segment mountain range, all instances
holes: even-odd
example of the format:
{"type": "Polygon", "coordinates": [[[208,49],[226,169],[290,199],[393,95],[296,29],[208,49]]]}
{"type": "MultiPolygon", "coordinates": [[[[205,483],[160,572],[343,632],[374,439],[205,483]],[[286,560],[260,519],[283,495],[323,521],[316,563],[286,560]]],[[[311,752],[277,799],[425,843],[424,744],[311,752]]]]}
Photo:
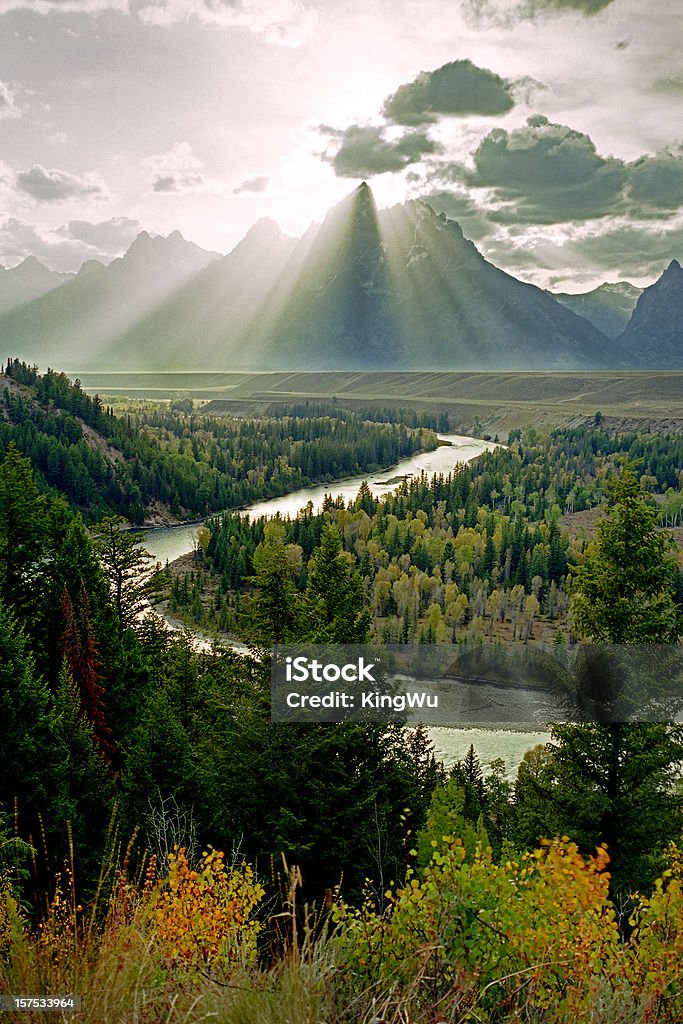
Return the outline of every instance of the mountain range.
{"type": "Polygon", "coordinates": [[[626,282],[604,286],[582,295],[554,295],[520,281],[488,262],[456,223],[418,199],[378,212],[370,188],[364,182],[299,239],[288,238],[273,221],[259,220],[228,256],[206,251],[174,232],[166,238],[141,233],[123,256],[106,265],[91,260],[66,281],[30,259],[12,271],[0,271],[0,353],[70,370],[257,369],[361,370],[382,369],[481,370],[683,367],[682,319],[683,272],[675,260],[659,281],[642,292],[626,282]],[[36,283],[12,309],[2,305],[2,275],[14,275],[28,263],[36,283]]]}
{"type": "Polygon", "coordinates": [[[677,260],[673,260],[657,281],[642,292],[628,324],[616,340],[620,356],[627,364],[637,361],[645,365],[669,369],[679,369],[683,367],[683,270],[677,260]]]}
{"type": "Polygon", "coordinates": [[[586,318],[609,338],[614,340],[625,330],[643,290],[625,281],[614,283],[605,283],[590,291],[582,293],[554,293],[553,297],[577,314],[586,318]]]}
{"type": "Polygon", "coordinates": [[[34,257],[29,256],[16,266],[10,269],[0,266],[0,314],[15,307],[20,306],[37,298],[58,287],[73,277],[73,274],[61,273],[51,271],[34,257]]]}

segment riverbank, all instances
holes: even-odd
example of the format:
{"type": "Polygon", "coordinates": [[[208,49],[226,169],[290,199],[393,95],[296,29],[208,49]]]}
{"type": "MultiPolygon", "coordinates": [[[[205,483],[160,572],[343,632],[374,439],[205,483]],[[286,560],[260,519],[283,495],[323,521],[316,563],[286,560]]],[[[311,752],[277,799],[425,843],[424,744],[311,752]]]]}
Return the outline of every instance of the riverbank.
{"type": "MultiPolygon", "coordinates": [[[[321,510],[324,499],[331,494],[336,498],[339,494],[347,501],[355,499],[362,483],[367,482],[375,496],[387,494],[397,486],[396,477],[418,476],[423,472],[429,475],[453,472],[457,465],[468,462],[496,446],[494,442],[466,435],[452,434],[437,434],[438,447],[414,454],[382,471],[370,471],[335,481],[311,485],[275,498],[264,499],[246,507],[226,510],[256,518],[260,516],[272,517],[277,515],[293,517],[310,502],[315,513],[321,510]]],[[[194,550],[197,528],[204,519],[159,527],[150,527],[144,531],[144,545],[156,561],[164,565],[194,550]]],[[[209,517],[220,516],[219,511],[209,517]]]]}

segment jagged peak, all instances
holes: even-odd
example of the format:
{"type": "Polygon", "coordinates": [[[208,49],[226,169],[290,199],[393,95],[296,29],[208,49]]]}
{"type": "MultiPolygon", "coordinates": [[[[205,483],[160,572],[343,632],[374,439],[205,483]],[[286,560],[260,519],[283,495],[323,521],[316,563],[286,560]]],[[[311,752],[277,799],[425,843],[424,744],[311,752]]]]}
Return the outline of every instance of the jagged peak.
{"type": "MultiPolygon", "coordinates": [[[[597,291],[620,294],[629,294],[633,292],[638,292],[642,290],[628,281],[619,281],[615,282],[604,282],[593,290],[597,291]]],[[[583,294],[591,294],[589,292],[583,294]]]]}
{"type": "Polygon", "coordinates": [[[374,196],[367,182],[363,181],[353,192],[350,197],[352,204],[352,208],[361,213],[364,214],[371,210],[375,212],[376,206],[374,196]]]}
{"type": "Polygon", "coordinates": [[[29,255],[8,271],[13,274],[22,275],[27,272],[34,273],[37,271],[43,274],[48,274],[55,273],[33,255],[29,255]]]}
{"type": "Polygon", "coordinates": [[[268,217],[261,217],[250,227],[244,238],[253,237],[283,235],[280,225],[273,219],[268,217]]]}
{"type": "Polygon", "coordinates": [[[44,269],[47,269],[43,263],[39,261],[35,255],[31,254],[23,259],[14,269],[19,269],[23,267],[34,267],[38,266],[44,269]]]}
{"type": "Polygon", "coordinates": [[[681,266],[677,259],[672,259],[672,260],[664,273],[675,272],[681,272],[681,266]]]}
{"type": "Polygon", "coordinates": [[[85,261],[81,266],[78,272],[78,276],[84,276],[90,273],[103,269],[105,265],[102,261],[93,258],[85,261]]]}
{"type": "Polygon", "coordinates": [[[125,256],[135,256],[139,254],[161,254],[165,252],[172,254],[180,254],[192,252],[205,252],[209,256],[215,257],[221,254],[210,253],[197,244],[186,239],[178,229],[173,230],[168,236],[153,234],[143,228],[137,235],[126,252],[125,256]]]}

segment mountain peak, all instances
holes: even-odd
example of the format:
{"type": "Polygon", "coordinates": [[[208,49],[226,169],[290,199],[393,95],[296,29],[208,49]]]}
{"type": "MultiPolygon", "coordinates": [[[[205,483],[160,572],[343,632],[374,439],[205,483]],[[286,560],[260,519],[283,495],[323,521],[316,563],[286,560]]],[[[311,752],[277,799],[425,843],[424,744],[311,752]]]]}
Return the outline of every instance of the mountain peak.
{"type": "Polygon", "coordinates": [[[158,260],[184,261],[189,260],[198,261],[201,265],[210,260],[216,258],[221,254],[208,252],[186,238],[176,229],[167,236],[151,234],[146,230],[140,231],[127,250],[123,258],[138,258],[158,260]]]}
{"type": "Polygon", "coordinates": [[[93,258],[85,261],[81,266],[78,272],[77,276],[82,276],[103,269],[105,265],[102,261],[93,258]]]}
{"type": "Polygon", "coordinates": [[[681,364],[683,345],[683,272],[678,261],[673,259],[660,278],[643,291],[630,320],[618,341],[624,350],[637,364],[660,368],[678,368],[681,364]]]}
{"type": "Polygon", "coordinates": [[[245,237],[258,238],[260,237],[265,238],[279,236],[283,234],[279,224],[271,218],[265,217],[260,217],[249,229],[245,237]]]}

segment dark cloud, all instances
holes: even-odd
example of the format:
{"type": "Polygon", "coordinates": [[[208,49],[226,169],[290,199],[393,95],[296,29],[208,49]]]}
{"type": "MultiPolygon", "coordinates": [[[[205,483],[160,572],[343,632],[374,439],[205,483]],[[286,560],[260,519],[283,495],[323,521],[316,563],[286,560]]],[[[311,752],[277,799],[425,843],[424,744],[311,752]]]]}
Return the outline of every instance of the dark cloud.
{"type": "Polygon", "coordinates": [[[34,198],[37,202],[58,202],[71,199],[83,199],[90,198],[101,199],[106,197],[106,191],[102,183],[92,175],[79,176],[55,169],[47,169],[40,165],[35,165],[29,170],[16,174],[16,187],[34,198]]]}
{"type": "Polygon", "coordinates": [[[266,176],[258,176],[243,181],[240,185],[233,189],[233,194],[236,195],[244,193],[261,193],[266,190],[270,182],[270,178],[266,176]]]}
{"type": "Polygon", "coordinates": [[[552,267],[555,271],[563,271],[552,278],[557,282],[604,279],[657,278],[673,258],[680,258],[683,254],[683,224],[671,220],[656,224],[652,222],[622,222],[616,225],[608,222],[585,237],[570,235],[560,240],[539,228],[514,230],[509,229],[479,245],[480,250],[495,264],[538,283],[538,272],[552,267]]]}
{"type": "Polygon", "coordinates": [[[141,230],[141,225],[139,221],[125,217],[117,217],[97,223],[83,220],[71,220],[65,225],[58,229],[56,233],[62,237],[82,242],[104,254],[117,254],[125,250],[141,230]]]}
{"type": "Polygon", "coordinates": [[[336,175],[340,177],[362,178],[384,173],[400,171],[411,164],[418,162],[423,156],[437,152],[437,145],[423,132],[407,132],[396,140],[387,140],[381,127],[353,125],[342,131],[321,126],[320,131],[340,140],[340,146],[333,155],[325,154],[323,158],[332,165],[336,175]]]}
{"type": "Polygon", "coordinates": [[[443,190],[425,194],[422,197],[436,213],[443,213],[449,218],[458,222],[462,228],[465,237],[475,240],[481,239],[489,235],[494,228],[492,222],[488,219],[487,212],[474,204],[466,193],[460,193],[443,190]]]}
{"type": "Polygon", "coordinates": [[[495,212],[496,219],[533,223],[551,223],[600,217],[619,207],[627,179],[626,166],[616,158],[601,158],[589,136],[562,125],[552,124],[544,116],[529,117],[526,127],[507,133],[504,129],[494,129],[482,140],[474,154],[475,171],[464,173],[464,181],[471,186],[493,188],[497,199],[509,205],[495,212]]]}
{"type": "Polygon", "coordinates": [[[596,14],[608,7],[615,0],[529,0],[528,7],[532,15],[544,10],[575,10],[589,16],[596,14]]]}
{"type": "Polygon", "coordinates": [[[204,177],[200,174],[170,173],[171,174],[159,175],[153,179],[151,190],[156,193],[171,193],[175,194],[196,191],[204,186],[204,177]]]}
{"type": "Polygon", "coordinates": [[[463,0],[463,8],[475,21],[486,20],[509,27],[521,20],[531,18],[543,13],[558,13],[575,11],[588,17],[598,14],[612,4],[616,0],[520,0],[515,4],[504,3],[500,0],[463,0]]]}
{"type": "Polygon", "coordinates": [[[667,152],[641,158],[628,166],[630,187],[629,197],[633,206],[641,213],[646,215],[653,210],[655,214],[660,210],[671,211],[683,206],[683,151],[679,149],[678,153],[667,152]]]}
{"type": "Polygon", "coordinates": [[[654,277],[660,274],[673,258],[683,258],[683,224],[671,222],[666,224],[625,224],[601,234],[597,234],[569,243],[567,247],[579,260],[583,266],[590,265],[600,271],[605,270],[615,271],[623,277],[654,277]]]}
{"type": "Polygon", "coordinates": [[[60,232],[53,232],[22,221],[16,218],[8,218],[0,223],[0,266],[14,266],[28,256],[34,256],[51,269],[66,272],[76,271],[85,260],[97,255],[92,247],[78,240],[61,236],[60,232]]]}
{"type": "Polygon", "coordinates": [[[472,216],[474,229],[483,237],[487,221],[491,230],[498,224],[512,225],[555,224],[596,220],[606,217],[627,217],[635,221],[654,220],[666,221],[678,210],[683,209],[683,145],[640,158],[630,163],[600,155],[589,136],[566,126],[550,123],[547,118],[538,115],[528,119],[524,127],[510,132],[497,128],[487,134],[472,154],[474,169],[461,162],[430,159],[415,180],[426,183],[438,198],[439,208],[454,218],[472,216]],[[468,209],[468,190],[476,190],[468,209]]]}
{"type": "Polygon", "coordinates": [[[402,85],[385,101],[382,112],[386,118],[403,125],[421,125],[435,122],[440,116],[497,115],[507,113],[514,106],[509,83],[493,72],[476,66],[469,60],[458,60],[444,65],[436,70],[419,74],[412,82],[402,85]]]}

